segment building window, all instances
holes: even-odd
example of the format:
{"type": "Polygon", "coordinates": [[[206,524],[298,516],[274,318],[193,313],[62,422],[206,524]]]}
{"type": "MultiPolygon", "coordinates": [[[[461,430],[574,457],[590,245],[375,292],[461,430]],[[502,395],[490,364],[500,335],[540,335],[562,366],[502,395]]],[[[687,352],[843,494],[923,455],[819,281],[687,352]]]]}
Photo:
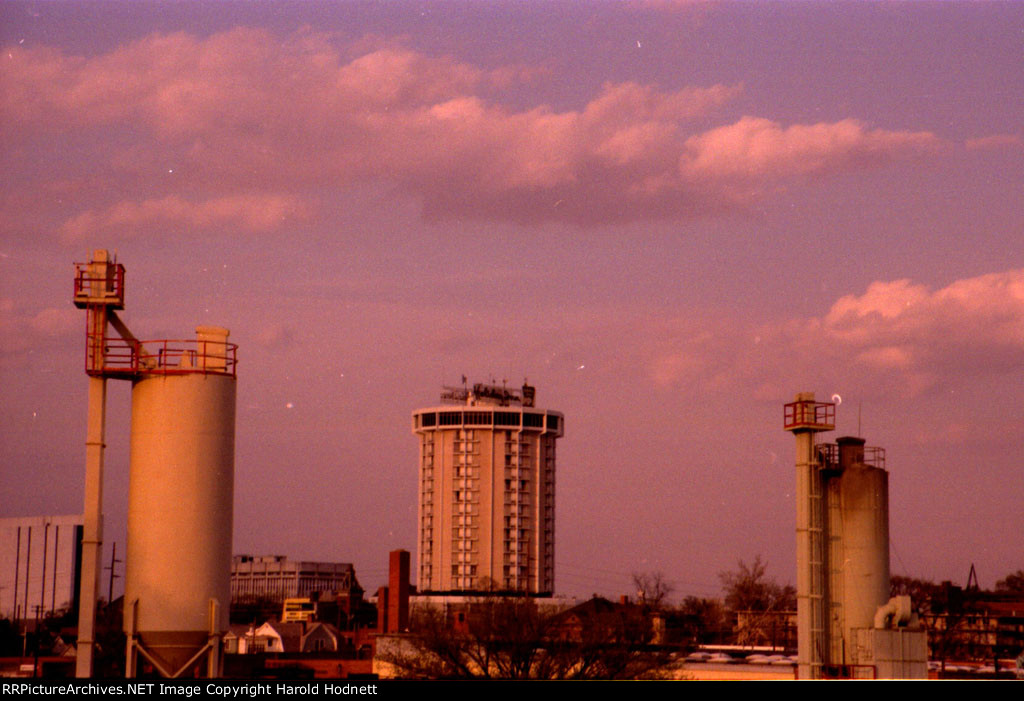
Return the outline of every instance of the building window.
{"type": "Polygon", "coordinates": [[[520,414],[511,412],[494,412],[494,425],[499,426],[519,426],[519,420],[520,414]]]}
{"type": "Polygon", "coordinates": [[[440,412],[438,416],[440,426],[451,426],[460,425],[462,422],[462,411],[448,411],[446,412],[440,412]]]}

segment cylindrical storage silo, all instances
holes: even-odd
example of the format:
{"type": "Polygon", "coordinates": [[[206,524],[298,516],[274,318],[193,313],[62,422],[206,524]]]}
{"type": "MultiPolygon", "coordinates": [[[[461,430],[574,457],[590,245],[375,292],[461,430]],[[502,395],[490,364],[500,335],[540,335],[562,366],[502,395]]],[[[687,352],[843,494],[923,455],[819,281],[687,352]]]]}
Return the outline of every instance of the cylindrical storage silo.
{"type": "MultiPolygon", "coordinates": [[[[888,477],[886,470],[863,463],[863,439],[846,439],[860,441],[858,459],[845,467],[840,478],[840,498],[843,526],[842,552],[844,629],[849,640],[851,628],[871,628],[877,608],[888,601],[890,588],[889,573],[888,477]]],[[[840,438],[841,456],[844,447],[840,438]]]]}
{"type": "MultiPolygon", "coordinates": [[[[153,372],[142,374],[134,381],[132,393],[128,535],[126,566],[125,619],[126,632],[131,633],[129,607],[134,607],[134,630],[138,644],[175,673],[207,643],[211,632],[210,600],[218,601],[218,613],[213,632],[222,633],[227,629],[230,598],[236,384],[233,368],[220,361],[204,363],[204,346],[212,347],[207,328],[202,328],[198,350],[181,354],[180,361],[168,358],[153,372]]],[[[225,357],[227,331],[222,329],[221,344],[215,354],[225,357]]]]}

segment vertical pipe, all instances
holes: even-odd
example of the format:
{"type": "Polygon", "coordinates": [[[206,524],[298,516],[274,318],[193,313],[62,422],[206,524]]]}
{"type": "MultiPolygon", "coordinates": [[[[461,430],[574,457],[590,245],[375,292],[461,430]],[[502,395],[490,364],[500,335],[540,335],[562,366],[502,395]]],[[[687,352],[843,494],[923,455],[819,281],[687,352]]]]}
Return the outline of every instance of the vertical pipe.
{"type": "Polygon", "coordinates": [[[18,600],[18,584],[20,565],[20,553],[21,527],[17,526],[16,547],[16,557],[14,579],[14,599],[13,597],[14,606],[12,612],[13,619],[15,623],[17,622],[18,600]]]}
{"type": "Polygon", "coordinates": [[[52,578],[53,582],[51,589],[51,613],[55,611],[55,599],[57,579],[57,571],[59,551],[59,524],[54,524],[55,530],[53,568],[52,578]]]}
{"type": "Polygon", "coordinates": [[[112,550],[110,570],[110,574],[108,582],[108,603],[113,601],[112,594],[113,582],[115,577],[116,555],[116,541],[112,543],[112,550]]]}
{"type": "Polygon", "coordinates": [[[91,677],[93,672],[93,648],[95,637],[95,616],[101,566],[102,542],[102,494],[105,418],[106,378],[90,376],[89,381],[89,404],[86,449],[86,470],[83,537],[82,542],[82,574],[80,587],[79,632],[76,666],[76,677],[81,678],[91,677]]]}
{"type": "Polygon", "coordinates": [[[29,588],[30,580],[31,558],[32,528],[31,525],[28,529],[25,576],[23,599],[24,597],[23,615],[26,621],[28,620],[29,604],[29,588]]]}
{"type": "MultiPolygon", "coordinates": [[[[45,598],[46,576],[46,570],[48,551],[48,531],[50,524],[44,520],[44,533],[43,554],[41,568],[41,576],[40,599],[39,609],[45,616],[45,598]]],[[[38,644],[38,633],[37,635],[37,646],[38,644]]]]}

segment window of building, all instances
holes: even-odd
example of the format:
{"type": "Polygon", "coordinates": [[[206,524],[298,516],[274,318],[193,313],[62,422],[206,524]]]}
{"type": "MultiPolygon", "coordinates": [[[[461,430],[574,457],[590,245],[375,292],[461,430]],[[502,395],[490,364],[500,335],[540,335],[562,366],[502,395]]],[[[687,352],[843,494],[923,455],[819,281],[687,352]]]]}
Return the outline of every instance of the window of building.
{"type": "Polygon", "coordinates": [[[531,428],[543,428],[544,424],[544,414],[539,414],[525,413],[522,415],[523,419],[523,426],[531,428]]]}
{"type": "MultiPolygon", "coordinates": [[[[519,426],[519,420],[520,414],[511,412],[494,412],[494,425],[499,426],[519,426]]],[[[512,435],[510,431],[508,435],[512,435]]]]}
{"type": "Polygon", "coordinates": [[[490,412],[474,411],[467,411],[465,414],[465,424],[480,425],[491,425],[492,415],[490,412]]]}
{"type": "Polygon", "coordinates": [[[438,416],[439,425],[444,426],[451,426],[460,425],[462,422],[462,411],[447,411],[445,412],[440,412],[438,416]]]}

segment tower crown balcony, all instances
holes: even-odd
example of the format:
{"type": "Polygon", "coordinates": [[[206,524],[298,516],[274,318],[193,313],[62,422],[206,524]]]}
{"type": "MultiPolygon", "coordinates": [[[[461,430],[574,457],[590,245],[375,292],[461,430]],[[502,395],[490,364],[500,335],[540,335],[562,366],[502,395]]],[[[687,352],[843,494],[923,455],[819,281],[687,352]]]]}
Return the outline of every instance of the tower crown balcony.
{"type": "Polygon", "coordinates": [[[120,310],[124,308],[124,291],[125,267],[112,259],[107,251],[101,249],[94,251],[93,260],[88,263],[75,263],[76,271],[74,282],[74,305],[79,308],[87,308],[91,306],[104,306],[111,309],[120,310]]]}
{"type": "Polygon", "coordinates": [[[784,430],[795,432],[816,432],[831,431],[835,429],[835,403],[815,401],[813,393],[802,393],[797,396],[796,401],[786,404],[784,408],[784,430]]]}

